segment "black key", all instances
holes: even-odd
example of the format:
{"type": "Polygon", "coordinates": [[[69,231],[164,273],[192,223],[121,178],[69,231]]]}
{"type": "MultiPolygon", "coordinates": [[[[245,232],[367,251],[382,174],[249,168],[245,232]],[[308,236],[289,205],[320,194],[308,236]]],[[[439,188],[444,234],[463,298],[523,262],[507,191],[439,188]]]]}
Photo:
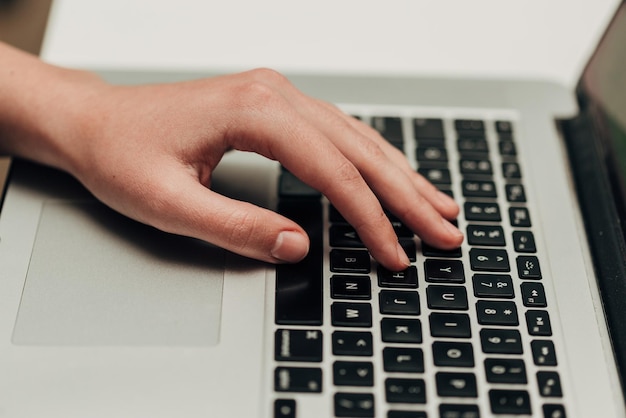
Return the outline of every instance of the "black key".
{"type": "Polygon", "coordinates": [[[534,236],[531,231],[513,231],[513,246],[517,252],[528,253],[536,253],[536,247],[535,243],[534,236]]]}
{"type": "Polygon", "coordinates": [[[454,121],[454,125],[457,132],[461,132],[468,133],[474,132],[484,134],[485,128],[483,120],[463,119],[459,119],[454,121]]]}
{"type": "Polygon", "coordinates": [[[542,284],[537,282],[523,282],[521,286],[522,299],[525,306],[530,307],[546,307],[547,305],[546,297],[544,288],[542,284]]]}
{"type": "Polygon", "coordinates": [[[336,302],[331,305],[331,321],[334,326],[355,327],[372,327],[372,313],[370,304],[362,303],[356,303],[336,302]]]}
{"type": "Polygon", "coordinates": [[[458,139],[457,143],[457,147],[459,151],[462,155],[467,153],[474,154],[485,154],[489,152],[487,141],[482,137],[471,137],[465,136],[458,139]]]}
{"type": "Polygon", "coordinates": [[[493,325],[514,326],[519,325],[516,303],[507,301],[495,301],[481,300],[476,303],[476,306],[478,321],[481,325],[493,325]]]}
{"type": "Polygon", "coordinates": [[[422,350],[418,348],[386,347],[383,351],[383,356],[384,370],[388,372],[417,373],[424,373],[424,359],[422,350]]]}
{"type": "Polygon", "coordinates": [[[417,258],[416,257],[416,253],[417,251],[415,242],[411,239],[406,239],[400,238],[398,242],[404,251],[411,262],[415,262],[417,258]]]}
{"type": "Polygon", "coordinates": [[[538,258],[535,256],[518,256],[516,260],[518,272],[518,274],[521,279],[540,279],[542,278],[540,266],[538,258]]]}
{"type": "Polygon", "coordinates": [[[393,411],[389,410],[387,414],[387,418],[427,418],[427,416],[426,412],[420,411],[393,411]]]}
{"type": "Polygon", "coordinates": [[[510,329],[482,329],[480,332],[481,344],[483,352],[490,354],[523,354],[523,348],[519,331],[510,329]]]}
{"type": "Polygon", "coordinates": [[[274,418],[296,418],[296,404],[295,400],[291,399],[276,399],[274,402],[274,418]]]}
{"type": "Polygon", "coordinates": [[[497,414],[526,415],[531,415],[531,410],[530,398],[527,391],[515,390],[490,390],[489,395],[492,413],[497,414]]]}
{"type": "Polygon", "coordinates": [[[401,403],[422,404],[426,404],[426,396],[425,383],[423,379],[388,378],[385,382],[386,401],[390,403],[401,403]]]}
{"type": "Polygon", "coordinates": [[[554,345],[551,341],[547,340],[535,340],[531,342],[531,349],[534,363],[538,366],[557,366],[557,360],[554,345]]]}
{"type": "Polygon", "coordinates": [[[280,392],[311,393],[320,393],[322,390],[322,370],[318,368],[288,367],[277,367],[275,370],[275,391],[280,392]]]}
{"type": "Polygon", "coordinates": [[[460,373],[440,372],[436,374],[436,386],[438,395],[444,397],[477,397],[477,384],[475,375],[471,373],[460,373]]]}
{"type": "Polygon", "coordinates": [[[519,359],[501,358],[497,359],[491,358],[485,360],[484,364],[487,381],[491,383],[516,384],[523,384],[527,383],[527,377],[524,361],[519,359]]]}
{"type": "Polygon", "coordinates": [[[525,193],[524,186],[520,184],[506,184],[505,187],[505,192],[507,201],[512,202],[526,202],[526,197],[525,193]]]}
{"type": "Polygon", "coordinates": [[[434,363],[436,366],[447,367],[474,367],[474,357],[473,348],[471,343],[457,342],[434,342],[432,347],[434,363]]]}
{"type": "Polygon", "coordinates": [[[375,416],[375,410],[374,397],[372,394],[360,393],[342,393],[340,392],[335,394],[334,399],[334,412],[336,417],[367,418],[375,416]]]}
{"type": "Polygon", "coordinates": [[[544,404],[542,408],[543,410],[544,418],[567,418],[564,406],[557,404],[544,404]]]}
{"type": "Polygon", "coordinates": [[[423,163],[448,163],[448,155],[443,142],[439,143],[432,142],[428,141],[430,142],[424,143],[420,142],[417,148],[416,153],[416,158],[418,162],[423,163]]]}
{"type": "Polygon", "coordinates": [[[441,404],[439,407],[439,414],[440,418],[480,418],[480,414],[479,409],[477,405],[461,404],[441,404]]]}
{"type": "Polygon", "coordinates": [[[288,171],[284,170],[280,173],[279,184],[279,196],[282,198],[286,197],[301,198],[321,198],[321,193],[300,180],[294,175],[288,171]]]}
{"type": "Polygon", "coordinates": [[[371,299],[371,281],[369,276],[343,275],[333,275],[331,278],[331,297],[337,299],[344,299],[367,300],[371,299]]]}
{"type": "Polygon", "coordinates": [[[462,180],[462,193],[464,197],[471,198],[497,198],[497,192],[495,183],[492,181],[466,180],[462,180]]]}
{"type": "Polygon", "coordinates": [[[342,356],[373,356],[373,340],[371,332],[336,331],[335,331],[332,335],[332,350],[334,355],[342,356]]]}
{"type": "Polygon", "coordinates": [[[507,156],[512,157],[517,155],[516,147],[514,142],[510,140],[506,140],[504,139],[500,141],[499,142],[499,150],[501,155],[503,156],[507,156]]]}
{"type": "Polygon", "coordinates": [[[510,299],[514,298],[514,291],[511,275],[480,274],[475,274],[472,279],[473,283],[474,295],[480,298],[505,298],[510,299]]]}
{"type": "Polygon", "coordinates": [[[531,227],[532,225],[528,209],[524,207],[509,207],[509,217],[511,226],[516,227],[531,227]]]}
{"type": "Polygon", "coordinates": [[[400,221],[396,219],[390,218],[390,222],[395,232],[399,239],[408,238],[412,238],[414,237],[414,233],[405,225],[400,221]]]}
{"type": "Polygon", "coordinates": [[[409,267],[405,270],[400,272],[392,272],[381,266],[378,267],[378,282],[380,287],[405,288],[418,288],[418,282],[417,269],[414,265],[409,267]]]}
{"type": "Polygon", "coordinates": [[[323,336],[319,330],[302,330],[278,329],[275,333],[275,361],[282,361],[322,362],[323,336]]]}
{"type": "Polygon", "coordinates": [[[471,221],[500,222],[501,220],[501,216],[499,207],[497,203],[471,202],[466,202],[464,205],[464,212],[466,220],[471,221]]]}
{"type": "Polygon", "coordinates": [[[505,238],[503,229],[499,226],[487,225],[476,225],[472,224],[467,226],[467,240],[470,245],[481,246],[505,246],[505,238]]]}
{"type": "Polygon", "coordinates": [[[332,249],[330,255],[330,265],[331,271],[336,272],[359,273],[366,274],[370,272],[370,257],[368,252],[364,250],[342,250],[332,249]]]}
{"type": "Polygon", "coordinates": [[[507,134],[512,134],[513,130],[512,122],[508,121],[496,121],[495,124],[496,131],[500,134],[506,133],[507,134]]]}
{"type": "Polygon", "coordinates": [[[372,117],[371,122],[372,127],[378,131],[385,139],[392,143],[402,143],[404,139],[402,120],[400,117],[372,117]]]}
{"type": "Polygon", "coordinates": [[[405,315],[420,315],[420,304],[418,292],[412,292],[388,290],[381,290],[379,294],[380,314],[405,315]]]}
{"type": "Polygon", "coordinates": [[[464,268],[462,262],[458,260],[449,260],[427,259],[424,264],[426,279],[427,282],[461,283],[465,282],[464,268]]]}
{"type": "Polygon", "coordinates": [[[470,251],[470,264],[473,271],[478,271],[506,272],[510,271],[510,266],[508,256],[506,250],[496,249],[490,249],[472,248],[470,251]]]}
{"type": "Polygon", "coordinates": [[[365,248],[365,246],[359,237],[354,228],[349,225],[334,225],[336,224],[330,226],[329,233],[329,238],[330,246],[335,247],[360,248],[365,248]]]}
{"type": "Polygon", "coordinates": [[[444,250],[436,248],[422,241],[421,244],[422,250],[422,254],[427,257],[439,257],[460,258],[462,255],[462,251],[460,247],[450,250],[444,250]]]}
{"type": "Polygon", "coordinates": [[[337,386],[350,386],[369,387],[373,386],[374,378],[374,373],[373,364],[370,362],[360,362],[336,361],[333,365],[333,383],[337,386]]]}
{"type": "Polygon", "coordinates": [[[506,162],[502,163],[502,169],[503,177],[507,179],[518,179],[522,177],[521,170],[518,163],[514,162],[506,162]]]}
{"type": "Polygon", "coordinates": [[[478,159],[462,158],[459,163],[461,173],[465,176],[472,175],[482,175],[491,176],[493,173],[493,169],[490,161],[486,159],[478,159]]]}
{"type": "Polygon", "coordinates": [[[420,139],[444,139],[444,133],[443,122],[441,119],[427,118],[417,118],[413,120],[414,133],[414,137],[419,140],[420,139]]]}
{"type": "Polygon", "coordinates": [[[562,397],[563,395],[559,376],[557,372],[553,371],[541,371],[537,373],[537,379],[539,390],[540,395],[543,397],[562,397]]]}
{"type": "Polygon", "coordinates": [[[528,310],[526,313],[526,318],[528,330],[529,334],[535,336],[552,336],[551,324],[548,312],[539,310],[528,310]]]}
{"type": "Polygon", "coordinates": [[[466,287],[454,286],[429,285],[427,289],[427,300],[429,308],[434,309],[459,310],[468,310],[468,305],[467,292],[465,288],[466,287]]]}
{"type": "Polygon", "coordinates": [[[418,173],[430,181],[434,185],[451,185],[451,175],[449,170],[445,168],[437,167],[431,167],[427,168],[423,167],[418,169],[418,173]]]}
{"type": "Polygon", "coordinates": [[[323,298],[322,269],[323,265],[322,242],[322,208],[320,200],[291,200],[281,202],[278,207],[279,213],[299,223],[306,231],[310,239],[310,250],[305,259],[296,264],[281,264],[276,266],[275,317],[275,322],[280,325],[322,325],[323,317],[322,302],[323,298]]]}
{"type": "Polygon", "coordinates": [[[429,317],[431,336],[435,337],[466,338],[471,338],[471,333],[470,320],[468,314],[436,313],[432,313],[429,317]]]}
{"type": "Polygon", "coordinates": [[[422,329],[420,320],[416,319],[384,318],[381,321],[381,329],[382,339],[384,342],[401,343],[422,343],[422,329]]]}

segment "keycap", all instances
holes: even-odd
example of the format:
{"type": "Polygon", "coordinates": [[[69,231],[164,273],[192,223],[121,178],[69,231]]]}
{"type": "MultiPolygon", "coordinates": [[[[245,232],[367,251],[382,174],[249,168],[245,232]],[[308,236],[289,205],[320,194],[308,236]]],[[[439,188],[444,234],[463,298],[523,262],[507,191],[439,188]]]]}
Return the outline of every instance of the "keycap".
{"type": "Polygon", "coordinates": [[[404,138],[402,119],[399,117],[380,117],[376,116],[371,118],[371,123],[372,127],[378,131],[385,139],[392,143],[402,143],[404,138]]]}
{"type": "Polygon", "coordinates": [[[526,202],[526,196],[524,186],[520,184],[506,184],[505,187],[505,194],[508,202],[526,202]]]}
{"type": "Polygon", "coordinates": [[[335,394],[334,399],[334,412],[336,417],[367,418],[374,417],[375,409],[374,397],[372,394],[362,393],[346,393],[340,392],[335,394]]]}
{"type": "Polygon", "coordinates": [[[523,360],[507,358],[490,358],[485,360],[484,364],[487,381],[491,383],[514,384],[523,384],[527,383],[526,369],[523,360]]]}
{"type": "Polygon", "coordinates": [[[448,163],[448,155],[447,151],[443,142],[432,142],[420,142],[416,150],[416,158],[419,163],[448,163]]]}
{"type": "Polygon", "coordinates": [[[275,333],[275,361],[282,361],[322,362],[323,336],[319,330],[304,330],[278,329],[275,333]]]}
{"type": "Polygon", "coordinates": [[[479,409],[477,405],[465,404],[441,404],[439,407],[439,418],[480,418],[480,414],[479,409]]]}
{"type": "Polygon", "coordinates": [[[546,307],[547,305],[546,297],[544,288],[542,284],[537,282],[525,282],[521,284],[521,289],[522,299],[524,306],[531,307],[546,307]]]}
{"type": "Polygon", "coordinates": [[[438,395],[444,397],[477,397],[477,384],[475,375],[471,373],[462,373],[440,372],[435,375],[438,395]]]}
{"type": "Polygon", "coordinates": [[[537,379],[539,390],[540,395],[543,397],[562,397],[563,395],[559,376],[557,372],[553,371],[538,371],[537,374],[537,379]]]}
{"type": "Polygon", "coordinates": [[[414,136],[417,139],[444,139],[444,134],[443,122],[441,119],[429,118],[417,118],[413,120],[414,136]]]}
{"type": "Polygon", "coordinates": [[[501,226],[487,225],[481,225],[471,224],[467,226],[467,239],[469,244],[475,246],[504,246],[506,245],[504,232],[501,226]]]}
{"type": "Polygon", "coordinates": [[[499,206],[497,203],[475,202],[464,202],[464,211],[465,217],[467,221],[501,222],[501,216],[499,206]]]}
{"type": "Polygon", "coordinates": [[[470,263],[472,270],[477,271],[506,272],[510,272],[510,266],[508,256],[506,250],[494,249],[472,248],[469,253],[470,257],[470,263]]]}
{"type": "Polygon", "coordinates": [[[531,231],[513,231],[513,244],[515,251],[525,253],[533,253],[537,252],[535,243],[534,236],[531,231]]]}
{"type": "Polygon", "coordinates": [[[487,142],[484,138],[480,137],[469,137],[465,136],[458,139],[457,143],[457,147],[459,151],[462,155],[469,153],[473,154],[476,153],[481,154],[485,154],[489,152],[489,148],[487,142]]]}
{"type": "Polygon", "coordinates": [[[482,329],[480,332],[481,346],[484,353],[493,354],[523,354],[523,348],[519,331],[511,329],[482,329]]]}
{"type": "Polygon", "coordinates": [[[538,258],[535,256],[518,256],[516,259],[518,274],[521,279],[540,279],[542,278],[540,266],[538,258]]]}
{"type": "Polygon", "coordinates": [[[318,368],[290,367],[277,367],[275,370],[275,391],[280,392],[311,393],[320,393],[322,390],[322,370],[318,368]]]}
{"type": "Polygon", "coordinates": [[[491,163],[488,159],[462,158],[459,163],[461,173],[465,176],[480,175],[487,176],[491,176],[493,173],[493,169],[491,163]]]}
{"type": "Polygon", "coordinates": [[[514,326],[519,325],[516,303],[508,301],[501,301],[481,300],[476,303],[476,307],[478,322],[482,325],[491,325],[514,326]]]}
{"type": "Polygon", "coordinates": [[[434,309],[457,310],[468,310],[468,305],[467,292],[465,287],[455,286],[429,285],[426,290],[427,292],[427,301],[429,308],[434,309]]]}
{"type": "Polygon", "coordinates": [[[415,373],[424,373],[424,358],[422,350],[418,348],[390,347],[383,348],[383,360],[384,370],[388,372],[415,373]]]}
{"type": "Polygon", "coordinates": [[[426,404],[426,396],[425,383],[423,379],[393,378],[389,378],[385,380],[385,390],[387,402],[392,403],[426,404]]]}
{"type": "Polygon", "coordinates": [[[323,265],[322,250],[322,208],[320,200],[301,200],[281,201],[278,207],[279,213],[295,221],[304,228],[310,239],[310,249],[308,254],[301,262],[294,264],[280,264],[276,266],[275,309],[275,322],[280,325],[322,325],[323,317],[322,302],[323,298],[322,269],[323,265]]]}
{"type": "Polygon", "coordinates": [[[439,341],[433,343],[432,347],[433,351],[433,358],[435,366],[448,367],[474,367],[474,354],[472,344],[463,342],[443,342],[439,341]]]}
{"type": "Polygon", "coordinates": [[[555,351],[554,345],[552,341],[546,340],[535,340],[531,342],[531,350],[533,358],[534,363],[538,366],[557,366],[557,359],[555,351]]]}
{"type": "Polygon", "coordinates": [[[420,302],[418,293],[413,291],[408,291],[382,290],[379,294],[379,306],[381,314],[402,315],[420,315],[420,302]]]}
{"type": "Polygon", "coordinates": [[[371,332],[351,331],[335,331],[332,335],[332,350],[334,355],[341,356],[373,356],[373,338],[371,332]]]}
{"type": "Polygon", "coordinates": [[[378,273],[378,283],[380,287],[401,288],[418,288],[418,277],[417,268],[414,266],[410,266],[402,272],[393,272],[379,265],[377,273],[378,273]]]}
{"type": "Polygon", "coordinates": [[[471,338],[471,332],[469,316],[466,314],[440,313],[431,313],[429,317],[431,336],[436,337],[463,338],[471,338]]]}
{"type": "Polygon", "coordinates": [[[426,257],[431,257],[454,258],[460,258],[462,255],[462,251],[460,247],[454,249],[448,250],[444,250],[436,248],[423,241],[421,243],[422,250],[422,254],[426,257]]]}
{"type": "Polygon", "coordinates": [[[514,291],[512,279],[510,275],[498,274],[474,274],[472,278],[474,293],[475,296],[481,298],[505,298],[510,299],[514,298],[514,291]]]}
{"type": "Polygon", "coordinates": [[[300,180],[294,175],[288,171],[284,170],[281,173],[279,180],[279,194],[281,198],[288,197],[294,197],[298,198],[302,197],[313,198],[321,198],[321,193],[300,180]]]}
{"type": "Polygon", "coordinates": [[[371,300],[371,281],[369,276],[345,275],[333,275],[331,278],[331,297],[337,299],[371,300]]]}
{"type": "Polygon", "coordinates": [[[355,327],[372,327],[372,316],[371,305],[366,303],[358,303],[334,302],[331,306],[331,321],[334,326],[355,327]]]}
{"type": "Polygon", "coordinates": [[[332,224],[329,229],[329,240],[330,246],[334,247],[357,248],[365,248],[365,246],[361,240],[353,227],[349,225],[337,224],[332,224]]]}
{"type": "Polygon", "coordinates": [[[337,386],[348,386],[369,387],[373,386],[374,378],[374,374],[373,363],[369,362],[341,361],[336,361],[333,365],[333,383],[337,386]]]}
{"type": "Polygon", "coordinates": [[[516,227],[531,227],[532,225],[529,212],[527,208],[523,207],[509,207],[509,217],[511,226],[516,227]]]}
{"type": "Polygon", "coordinates": [[[458,119],[454,121],[454,125],[457,132],[461,132],[468,133],[473,132],[480,133],[484,133],[485,129],[484,123],[482,120],[468,119],[458,119]]]}
{"type": "Polygon", "coordinates": [[[465,283],[464,269],[462,262],[458,260],[450,260],[428,259],[424,263],[425,274],[426,276],[425,281],[430,282],[459,283],[465,283]]]}
{"type": "Polygon", "coordinates": [[[497,198],[497,192],[495,184],[493,181],[469,180],[462,180],[462,193],[464,197],[469,198],[497,198]]]}
{"type": "Polygon", "coordinates": [[[387,318],[383,318],[381,321],[381,329],[382,339],[384,342],[401,343],[422,343],[422,329],[420,319],[387,318]]]}
{"type": "Polygon", "coordinates": [[[276,399],[274,402],[274,418],[296,418],[297,414],[296,404],[295,400],[291,399],[276,399]]]}
{"type": "Polygon", "coordinates": [[[528,330],[529,334],[535,336],[552,336],[551,324],[548,312],[540,310],[528,310],[526,313],[526,318],[528,330]]]}
{"type": "Polygon", "coordinates": [[[519,390],[490,390],[489,395],[492,413],[497,414],[526,415],[531,415],[531,410],[530,398],[527,391],[519,390]]]}
{"type": "Polygon", "coordinates": [[[514,162],[503,162],[502,165],[502,169],[503,177],[507,179],[520,179],[522,176],[520,167],[518,163],[514,162]]]}
{"type": "Polygon", "coordinates": [[[430,182],[435,185],[450,185],[452,181],[451,182],[451,177],[450,170],[446,168],[442,167],[420,167],[417,172],[424,177],[430,182]]]}
{"type": "Polygon", "coordinates": [[[398,242],[404,251],[411,262],[415,262],[416,260],[416,254],[417,250],[416,245],[413,239],[411,239],[399,238],[398,242]]]}
{"type": "Polygon", "coordinates": [[[567,418],[564,406],[557,404],[544,404],[542,408],[544,418],[567,418]]]}
{"type": "Polygon", "coordinates": [[[515,143],[513,141],[506,139],[504,139],[499,141],[499,150],[501,155],[504,156],[516,156],[517,154],[515,143]]]}
{"type": "Polygon", "coordinates": [[[511,122],[509,121],[496,121],[495,124],[496,131],[500,134],[503,133],[509,133],[509,134],[513,132],[513,127],[511,122]]]}
{"type": "Polygon", "coordinates": [[[330,256],[330,268],[332,272],[357,273],[365,274],[370,272],[370,267],[371,263],[369,253],[364,250],[344,250],[332,249],[330,256]]]}

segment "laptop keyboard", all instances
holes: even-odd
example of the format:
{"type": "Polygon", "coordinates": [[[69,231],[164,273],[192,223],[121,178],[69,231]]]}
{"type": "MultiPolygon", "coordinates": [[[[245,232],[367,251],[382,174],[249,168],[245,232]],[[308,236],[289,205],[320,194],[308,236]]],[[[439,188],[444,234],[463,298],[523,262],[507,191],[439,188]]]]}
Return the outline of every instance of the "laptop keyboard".
{"type": "Polygon", "coordinates": [[[415,162],[416,170],[443,191],[454,197],[462,208],[457,223],[467,236],[462,248],[443,252],[420,241],[399,219],[389,215],[400,242],[413,264],[404,272],[390,272],[372,260],[355,231],[324,198],[286,171],[281,172],[278,211],[302,225],[311,238],[311,253],[298,265],[278,265],[276,275],[272,413],[274,418],[293,418],[305,416],[305,405],[318,404],[318,410],[328,417],[447,418],[474,418],[497,415],[565,418],[565,409],[550,312],[551,304],[544,287],[540,251],[535,235],[512,121],[496,119],[453,119],[379,115],[360,117],[415,162]]]}

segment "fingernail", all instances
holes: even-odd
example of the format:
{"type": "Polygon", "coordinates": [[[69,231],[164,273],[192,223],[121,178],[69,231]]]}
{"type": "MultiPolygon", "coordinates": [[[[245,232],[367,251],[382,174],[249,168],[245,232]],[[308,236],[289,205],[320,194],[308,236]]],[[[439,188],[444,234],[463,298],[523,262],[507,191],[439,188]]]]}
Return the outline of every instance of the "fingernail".
{"type": "Polygon", "coordinates": [[[438,200],[442,203],[448,206],[458,206],[455,200],[447,194],[443,192],[439,191],[437,193],[438,200]]]}
{"type": "Polygon", "coordinates": [[[445,219],[442,218],[442,222],[444,226],[444,227],[449,234],[453,235],[458,238],[463,236],[462,232],[455,226],[451,223],[445,219]]]}
{"type": "Polygon", "coordinates": [[[399,259],[405,266],[405,268],[410,266],[410,261],[403,247],[398,243],[397,246],[397,251],[399,259]]]}
{"type": "Polygon", "coordinates": [[[275,259],[286,262],[297,262],[303,259],[307,254],[309,250],[309,242],[308,238],[300,233],[293,231],[284,231],[279,234],[271,251],[271,254],[275,259]]]}

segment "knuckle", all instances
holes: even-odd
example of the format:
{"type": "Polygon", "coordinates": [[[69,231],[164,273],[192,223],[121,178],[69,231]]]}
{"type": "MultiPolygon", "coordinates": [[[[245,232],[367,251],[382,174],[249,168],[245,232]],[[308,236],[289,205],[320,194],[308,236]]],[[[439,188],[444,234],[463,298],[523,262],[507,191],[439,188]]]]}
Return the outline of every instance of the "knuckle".
{"type": "Polygon", "coordinates": [[[259,224],[258,218],[249,212],[236,210],[231,213],[224,223],[223,226],[225,234],[226,244],[231,249],[235,251],[240,251],[252,246],[256,234],[255,233],[259,224]]]}
{"type": "Polygon", "coordinates": [[[287,79],[284,75],[277,71],[269,68],[258,68],[251,71],[253,78],[261,81],[267,83],[274,85],[275,84],[279,84],[288,83],[287,79]]]}

